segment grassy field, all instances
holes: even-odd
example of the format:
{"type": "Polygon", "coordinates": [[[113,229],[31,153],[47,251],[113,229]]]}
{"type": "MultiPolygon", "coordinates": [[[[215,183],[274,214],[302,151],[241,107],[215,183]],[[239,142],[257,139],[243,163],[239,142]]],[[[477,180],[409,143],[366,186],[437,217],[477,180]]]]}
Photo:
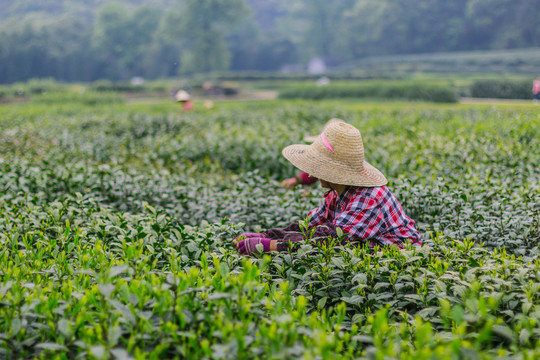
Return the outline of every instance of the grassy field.
{"type": "Polygon", "coordinates": [[[35,99],[28,103],[0,105],[0,358],[110,359],[342,359],[359,358],[382,359],[537,359],[540,355],[540,263],[538,259],[540,235],[540,118],[534,105],[511,106],[355,101],[216,101],[209,110],[196,100],[194,112],[182,114],[171,100],[135,103],[99,96],[35,99]],[[327,120],[337,116],[357,126],[362,132],[368,161],[386,173],[390,186],[408,214],[415,219],[426,244],[420,248],[370,250],[362,246],[318,246],[308,239],[298,252],[248,258],[238,254],[229,242],[240,233],[304,222],[307,212],[320,204],[324,192],[318,186],[287,191],[280,188],[278,182],[296,171],[279,153],[284,146],[302,141],[305,135],[318,134],[327,120]]]}

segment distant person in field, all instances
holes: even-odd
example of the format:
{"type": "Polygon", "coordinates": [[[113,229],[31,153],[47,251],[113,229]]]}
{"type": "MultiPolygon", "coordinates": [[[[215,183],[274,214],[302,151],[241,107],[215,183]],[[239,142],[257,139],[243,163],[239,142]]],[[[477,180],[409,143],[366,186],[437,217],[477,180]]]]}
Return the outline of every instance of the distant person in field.
{"type": "Polygon", "coordinates": [[[293,177],[289,178],[286,179],[281,182],[281,187],[285,188],[286,189],[292,189],[299,185],[311,185],[317,182],[318,179],[309,175],[308,173],[304,172],[298,174],[293,177]]]}
{"type": "MultiPolygon", "coordinates": [[[[318,179],[312,176],[305,172],[301,172],[293,177],[285,179],[281,183],[281,187],[288,189],[292,189],[299,185],[311,185],[316,183],[318,179]]],[[[312,142],[316,140],[317,136],[307,136],[303,139],[307,142],[312,142]]],[[[325,126],[325,127],[334,122],[343,122],[343,120],[334,118],[329,120],[325,126]]]]}
{"type": "Polygon", "coordinates": [[[182,105],[181,112],[192,111],[193,109],[193,104],[191,101],[191,97],[189,93],[184,90],[180,90],[176,93],[175,97],[175,101],[181,103],[182,105]]]}
{"type": "Polygon", "coordinates": [[[539,102],[540,100],[540,77],[539,77],[533,81],[533,87],[532,92],[533,90],[533,96],[534,102],[535,104],[539,102]]]}
{"type": "MultiPolygon", "coordinates": [[[[312,239],[319,242],[327,241],[329,237],[337,237],[337,228],[341,228],[344,234],[343,243],[349,242],[360,244],[367,243],[370,247],[381,246],[396,246],[403,249],[404,244],[421,245],[421,237],[415,226],[415,222],[406,215],[398,201],[387,187],[387,180],[381,172],[364,160],[364,151],[363,142],[359,130],[347,123],[341,121],[328,124],[318,138],[310,145],[290,145],[281,152],[291,163],[302,171],[318,178],[322,187],[329,189],[326,193],[322,204],[308,213],[309,226],[314,232],[312,239]]],[[[250,255],[260,250],[266,252],[275,251],[284,252],[290,249],[296,250],[305,239],[298,224],[294,223],[282,229],[271,229],[261,233],[245,233],[234,239],[233,244],[240,253],[250,255]]]]}

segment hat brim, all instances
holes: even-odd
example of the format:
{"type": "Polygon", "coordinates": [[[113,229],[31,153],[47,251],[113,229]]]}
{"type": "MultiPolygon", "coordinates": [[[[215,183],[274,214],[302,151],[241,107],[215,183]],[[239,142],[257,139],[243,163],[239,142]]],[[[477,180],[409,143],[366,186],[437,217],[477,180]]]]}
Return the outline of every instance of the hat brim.
{"type": "Polygon", "coordinates": [[[335,184],[368,187],[374,187],[386,185],[388,181],[382,173],[368,162],[364,161],[362,169],[354,169],[344,164],[337,162],[328,156],[321,154],[314,150],[311,145],[302,145],[301,144],[288,146],[282,150],[282,155],[297,168],[315,177],[335,184]]]}

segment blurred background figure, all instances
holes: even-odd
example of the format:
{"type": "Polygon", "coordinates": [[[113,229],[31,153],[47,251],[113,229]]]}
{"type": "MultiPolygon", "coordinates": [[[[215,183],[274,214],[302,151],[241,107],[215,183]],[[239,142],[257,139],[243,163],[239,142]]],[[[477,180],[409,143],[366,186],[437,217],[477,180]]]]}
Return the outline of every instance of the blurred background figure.
{"type": "Polygon", "coordinates": [[[184,90],[180,90],[176,93],[175,97],[175,101],[178,102],[182,104],[181,112],[190,111],[194,110],[193,109],[193,104],[191,101],[191,97],[189,93],[184,90]]]}
{"type": "Polygon", "coordinates": [[[309,175],[308,173],[303,172],[293,177],[286,179],[282,181],[281,186],[282,187],[286,189],[292,189],[298,185],[310,185],[316,183],[318,179],[309,175]]]}
{"type": "Polygon", "coordinates": [[[540,98],[540,76],[533,81],[533,100],[536,105],[539,102],[540,98]]]}
{"type": "Polygon", "coordinates": [[[330,82],[329,78],[325,76],[324,76],[320,78],[316,81],[317,86],[321,86],[328,85],[330,82]]]}

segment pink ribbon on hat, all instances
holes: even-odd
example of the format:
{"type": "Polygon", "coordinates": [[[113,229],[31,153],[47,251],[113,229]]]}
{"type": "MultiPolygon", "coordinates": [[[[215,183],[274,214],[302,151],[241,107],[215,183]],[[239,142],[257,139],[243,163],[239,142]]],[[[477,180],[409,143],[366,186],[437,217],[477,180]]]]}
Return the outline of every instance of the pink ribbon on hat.
{"type": "Polygon", "coordinates": [[[331,146],[326,137],[324,133],[325,132],[321,133],[321,139],[326,148],[333,153],[334,151],[333,147],[331,146]]]}

